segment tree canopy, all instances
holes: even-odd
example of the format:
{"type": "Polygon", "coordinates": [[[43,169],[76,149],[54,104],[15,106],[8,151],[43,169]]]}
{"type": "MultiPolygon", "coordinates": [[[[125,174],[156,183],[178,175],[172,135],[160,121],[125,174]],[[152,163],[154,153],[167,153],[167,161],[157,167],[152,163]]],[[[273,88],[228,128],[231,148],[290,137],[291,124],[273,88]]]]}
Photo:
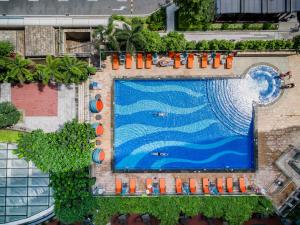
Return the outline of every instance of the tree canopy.
{"type": "Polygon", "coordinates": [[[51,133],[45,133],[41,130],[36,130],[30,133],[22,134],[18,142],[18,148],[15,152],[19,158],[23,158],[28,161],[32,161],[36,166],[44,172],[52,172],[57,173],[62,172],[75,171],[91,164],[91,155],[94,144],[90,141],[95,138],[95,132],[91,125],[87,123],[79,123],[75,120],[73,120],[64,124],[61,130],[51,133]]]}
{"type": "Polygon", "coordinates": [[[96,208],[96,201],[90,191],[91,187],[95,182],[95,180],[89,177],[89,168],[84,168],[77,171],[68,172],[62,173],[50,173],[50,185],[53,189],[54,193],[55,205],[55,209],[54,209],[56,217],[62,222],[66,224],[72,224],[76,222],[82,221],[92,210],[96,208]]]}
{"type": "Polygon", "coordinates": [[[186,50],[186,42],[187,42],[183,34],[176,32],[169,32],[168,34],[162,37],[162,41],[165,45],[168,50],[171,51],[182,51],[186,50]]]}
{"type": "Polygon", "coordinates": [[[5,128],[11,126],[15,124],[20,120],[21,114],[14,105],[9,102],[4,102],[0,103],[0,128],[5,128]]]}
{"type": "Polygon", "coordinates": [[[144,35],[145,41],[145,51],[150,52],[159,52],[164,51],[166,50],[166,46],[159,34],[158,32],[151,31],[144,29],[142,32],[143,37],[144,35]]]}
{"type": "Polygon", "coordinates": [[[213,21],[214,20],[215,12],[215,1],[213,0],[174,0],[174,2],[179,8],[181,15],[184,16],[185,20],[190,23],[194,23],[198,22],[205,23],[209,23],[213,21]]]}

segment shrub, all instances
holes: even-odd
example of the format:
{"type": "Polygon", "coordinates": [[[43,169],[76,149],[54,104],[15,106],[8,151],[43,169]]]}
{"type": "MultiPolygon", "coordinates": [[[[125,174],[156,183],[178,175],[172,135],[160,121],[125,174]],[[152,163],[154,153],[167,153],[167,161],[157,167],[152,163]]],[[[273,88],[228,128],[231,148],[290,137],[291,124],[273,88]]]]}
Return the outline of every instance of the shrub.
{"type": "Polygon", "coordinates": [[[247,23],[244,23],[242,27],[243,30],[249,30],[249,26],[251,26],[247,23]]]}
{"type": "Polygon", "coordinates": [[[27,161],[31,161],[40,169],[44,172],[52,172],[57,173],[62,172],[75,171],[90,165],[91,161],[92,148],[94,146],[91,140],[95,138],[95,132],[91,125],[86,123],[79,123],[75,120],[65,123],[61,130],[51,133],[45,133],[41,130],[37,130],[30,133],[22,134],[18,142],[18,148],[15,152],[19,158],[23,158],[27,161]]]}
{"type": "Polygon", "coordinates": [[[264,23],[263,24],[262,30],[263,29],[264,30],[268,30],[272,29],[272,24],[268,22],[264,23]]]}
{"type": "Polygon", "coordinates": [[[166,28],[166,12],[165,8],[162,8],[152,14],[146,19],[146,23],[148,24],[148,29],[152,31],[156,31],[165,30],[166,28]]]}
{"type": "Polygon", "coordinates": [[[221,27],[221,30],[228,30],[229,28],[229,24],[227,23],[223,23],[221,27]]]}
{"type": "Polygon", "coordinates": [[[89,168],[84,168],[77,171],[72,172],[60,173],[50,173],[50,185],[53,189],[53,196],[55,200],[55,207],[54,211],[57,218],[62,222],[66,224],[70,224],[81,221],[88,215],[96,208],[96,201],[93,197],[90,191],[91,187],[95,183],[95,179],[91,179],[89,176],[89,168]]]}
{"type": "Polygon", "coordinates": [[[166,46],[166,50],[171,51],[184,51],[186,48],[186,39],[185,39],[183,34],[176,32],[171,32],[166,35],[162,37],[162,40],[166,46]]]}
{"type": "Polygon", "coordinates": [[[299,35],[295,37],[294,36],[293,43],[294,41],[293,48],[299,50],[300,48],[300,35],[299,35]]]}
{"type": "Polygon", "coordinates": [[[209,49],[209,42],[205,40],[201,41],[199,41],[196,45],[196,49],[200,51],[210,50],[209,49]]]}
{"type": "Polygon", "coordinates": [[[14,51],[14,47],[13,44],[12,44],[8,41],[0,41],[0,57],[7,56],[10,54],[14,51]]]}
{"type": "Polygon", "coordinates": [[[141,25],[145,24],[146,20],[144,18],[140,17],[133,17],[131,20],[131,23],[132,25],[143,24],[141,25]]]}
{"type": "Polygon", "coordinates": [[[176,197],[172,196],[166,196],[162,197],[144,197],[128,198],[124,197],[98,198],[98,207],[99,211],[95,216],[96,224],[106,224],[112,216],[121,213],[133,213],[140,214],[147,213],[155,217],[160,220],[160,224],[165,225],[173,225],[178,223],[180,213],[183,213],[188,216],[194,216],[198,214],[202,214],[209,218],[221,218],[226,220],[231,225],[239,225],[251,218],[253,213],[260,213],[267,215],[274,213],[274,210],[271,203],[266,198],[257,196],[242,196],[238,197],[216,196],[205,197],[189,196],[176,197]]]}
{"type": "Polygon", "coordinates": [[[152,31],[151,31],[144,29],[142,32],[143,35],[145,39],[145,51],[150,52],[157,52],[166,51],[166,46],[162,40],[162,39],[159,34],[159,33],[152,31]]]}
{"type": "Polygon", "coordinates": [[[20,120],[21,114],[14,105],[9,102],[4,102],[0,103],[0,128],[5,128],[11,126],[15,124],[20,120]]]}
{"type": "Polygon", "coordinates": [[[197,42],[195,41],[188,41],[186,44],[186,50],[195,50],[196,48],[196,46],[197,42]]]}

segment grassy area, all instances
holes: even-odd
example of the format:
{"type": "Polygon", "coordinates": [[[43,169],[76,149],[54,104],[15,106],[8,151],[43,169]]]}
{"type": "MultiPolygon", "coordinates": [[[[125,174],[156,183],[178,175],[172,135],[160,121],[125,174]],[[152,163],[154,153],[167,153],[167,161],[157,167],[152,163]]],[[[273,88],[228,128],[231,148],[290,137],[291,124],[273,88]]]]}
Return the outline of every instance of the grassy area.
{"type": "Polygon", "coordinates": [[[17,142],[18,138],[19,138],[19,134],[23,133],[19,131],[7,130],[0,130],[0,142],[17,142]]]}
{"type": "Polygon", "coordinates": [[[260,196],[161,196],[159,197],[101,197],[97,198],[98,208],[97,206],[97,211],[94,217],[95,223],[101,225],[107,224],[112,216],[119,214],[139,214],[148,213],[160,220],[160,225],[173,225],[178,223],[180,213],[183,213],[188,216],[192,216],[201,214],[209,218],[221,218],[228,222],[231,225],[238,225],[250,219],[253,213],[258,213],[266,215],[274,214],[274,209],[270,201],[264,197],[260,196]]]}

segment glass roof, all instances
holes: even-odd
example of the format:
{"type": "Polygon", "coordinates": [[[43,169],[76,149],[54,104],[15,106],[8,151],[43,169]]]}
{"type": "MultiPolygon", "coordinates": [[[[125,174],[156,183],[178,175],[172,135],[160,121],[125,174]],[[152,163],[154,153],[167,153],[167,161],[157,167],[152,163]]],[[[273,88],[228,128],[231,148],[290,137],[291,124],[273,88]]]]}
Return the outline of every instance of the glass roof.
{"type": "Polygon", "coordinates": [[[17,145],[0,143],[0,224],[6,223],[27,218],[47,209],[53,204],[52,193],[51,189],[48,186],[49,182],[49,178],[48,174],[45,174],[35,167],[34,163],[28,163],[22,159],[18,159],[16,155],[13,154],[13,150],[17,148],[17,145]]]}

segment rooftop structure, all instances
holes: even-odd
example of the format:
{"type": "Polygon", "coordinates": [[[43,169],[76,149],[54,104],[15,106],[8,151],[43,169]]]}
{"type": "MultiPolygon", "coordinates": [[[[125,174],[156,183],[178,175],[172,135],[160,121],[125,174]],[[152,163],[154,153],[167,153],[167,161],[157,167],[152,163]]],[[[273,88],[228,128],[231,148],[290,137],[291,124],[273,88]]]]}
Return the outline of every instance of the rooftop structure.
{"type": "Polygon", "coordinates": [[[216,0],[217,14],[228,14],[241,13],[260,14],[268,14],[289,13],[299,11],[300,11],[300,2],[297,0],[250,0],[252,1],[246,0],[216,0]]]}

